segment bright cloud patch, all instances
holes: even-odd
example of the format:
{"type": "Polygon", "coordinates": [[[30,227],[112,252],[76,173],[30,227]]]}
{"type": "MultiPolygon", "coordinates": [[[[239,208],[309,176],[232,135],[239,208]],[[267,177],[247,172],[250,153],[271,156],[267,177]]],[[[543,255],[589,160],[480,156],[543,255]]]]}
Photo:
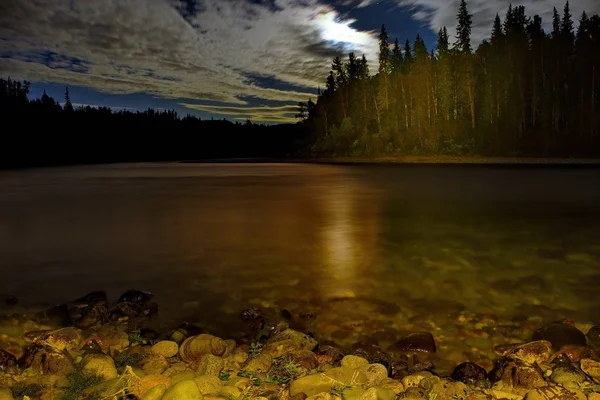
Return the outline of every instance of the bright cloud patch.
{"type": "Polygon", "coordinates": [[[373,56],[377,49],[376,34],[372,32],[359,32],[352,27],[352,21],[343,21],[333,7],[318,0],[272,0],[263,2],[242,0],[112,0],[90,1],[54,0],[21,0],[0,3],[0,72],[14,78],[85,86],[111,93],[131,93],[146,92],[163,98],[209,100],[244,105],[250,98],[255,103],[274,101],[294,103],[308,99],[327,74],[333,56],[351,50],[373,56]],[[294,90],[263,87],[246,77],[266,74],[294,86],[294,90]]]}

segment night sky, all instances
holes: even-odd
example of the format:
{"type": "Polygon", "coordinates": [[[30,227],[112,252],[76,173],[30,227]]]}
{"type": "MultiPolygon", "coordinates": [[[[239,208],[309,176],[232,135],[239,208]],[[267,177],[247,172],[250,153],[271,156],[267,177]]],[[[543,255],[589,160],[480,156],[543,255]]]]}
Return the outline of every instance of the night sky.
{"type": "MultiPolygon", "coordinates": [[[[297,102],[316,97],[317,86],[323,86],[333,57],[353,51],[368,56],[372,72],[377,70],[377,38],[382,22],[387,26],[392,42],[396,37],[403,43],[420,33],[431,51],[435,42],[437,29],[446,24],[453,38],[458,0],[116,0],[0,0],[0,76],[32,81],[32,97],[39,97],[43,90],[63,103],[65,88],[68,84],[74,105],[110,106],[116,109],[174,109],[183,115],[190,113],[205,118],[211,117],[274,123],[293,122],[297,102]]],[[[512,0],[469,0],[468,5],[474,21],[473,42],[475,46],[488,36],[495,13],[504,14],[512,0]]],[[[540,14],[548,31],[554,5],[561,13],[564,4],[549,0],[524,0],[529,15],[540,14]]],[[[584,8],[590,14],[600,12],[600,0],[571,0],[571,11],[576,21],[584,8]]]]}

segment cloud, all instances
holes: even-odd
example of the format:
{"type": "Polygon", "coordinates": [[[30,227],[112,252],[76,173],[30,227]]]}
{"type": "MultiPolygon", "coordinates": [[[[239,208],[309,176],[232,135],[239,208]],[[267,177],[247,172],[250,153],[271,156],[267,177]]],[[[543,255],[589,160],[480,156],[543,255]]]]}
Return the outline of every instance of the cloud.
{"type": "MultiPolygon", "coordinates": [[[[473,16],[472,40],[475,47],[484,39],[489,38],[494,18],[497,13],[503,18],[510,4],[525,6],[527,14],[532,17],[535,13],[542,17],[546,31],[551,30],[552,13],[555,6],[561,14],[564,4],[560,4],[553,0],[525,0],[520,2],[512,0],[466,0],[469,11],[473,16]]],[[[396,0],[399,6],[404,7],[411,11],[414,19],[422,21],[436,33],[443,26],[448,27],[451,40],[455,37],[456,16],[461,0],[396,0]]],[[[576,21],[585,9],[589,14],[600,13],[600,0],[570,0],[569,4],[573,17],[576,21]]]]}
{"type": "Polygon", "coordinates": [[[233,117],[238,120],[244,120],[249,119],[260,122],[268,122],[291,123],[299,121],[294,117],[298,112],[297,107],[293,105],[278,106],[272,107],[267,106],[251,107],[246,107],[211,105],[192,104],[186,103],[180,103],[180,105],[187,108],[206,112],[214,114],[228,115],[233,117]]]}
{"type": "Polygon", "coordinates": [[[323,81],[329,70],[332,56],[351,50],[374,57],[377,49],[375,32],[359,32],[351,26],[353,21],[343,21],[334,8],[318,0],[113,0],[91,1],[53,0],[0,1],[0,73],[19,79],[87,86],[110,93],[131,93],[146,92],[163,98],[205,100],[244,105],[250,97],[259,102],[277,101],[292,102],[305,101],[323,81]],[[261,86],[248,75],[268,75],[294,86],[294,90],[261,86]]]}

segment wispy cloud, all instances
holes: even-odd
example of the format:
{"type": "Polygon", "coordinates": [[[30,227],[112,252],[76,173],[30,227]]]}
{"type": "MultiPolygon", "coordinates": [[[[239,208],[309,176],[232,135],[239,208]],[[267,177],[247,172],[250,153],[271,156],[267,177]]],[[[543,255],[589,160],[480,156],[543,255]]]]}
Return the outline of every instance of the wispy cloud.
{"type": "Polygon", "coordinates": [[[374,56],[376,49],[376,36],[374,32],[360,32],[351,27],[352,21],[342,21],[334,8],[319,0],[272,0],[263,2],[242,0],[113,0],[91,1],[53,0],[21,0],[0,2],[0,71],[15,78],[86,86],[112,93],[130,93],[145,92],[165,98],[207,100],[244,105],[250,97],[260,101],[299,102],[309,98],[327,73],[332,57],[341,52],[352,50],[374,56]],[[294,90],[262,86],[248,75],[258,76],[266,74],[294,86],[294,90]]]}
{"type": "Polygon", "coordinates": [[[293,122],[297,122],[295,116],[298,112],[297,107],[293,105],[270,107],[264,106],[254,107],[221,106],[181,103],[180,105],[187,108],[195,110],[204,111],[209,113],[233,116],[234,119],[243,120],[250,119],[254,121],[265,122],[279,122],[284,123],[293,122]]]}

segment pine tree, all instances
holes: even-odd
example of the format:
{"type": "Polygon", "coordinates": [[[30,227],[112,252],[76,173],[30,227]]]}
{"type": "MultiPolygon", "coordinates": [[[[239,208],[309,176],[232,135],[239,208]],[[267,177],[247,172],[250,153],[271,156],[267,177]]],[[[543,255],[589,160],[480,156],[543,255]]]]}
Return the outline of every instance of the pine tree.
{"type": "Polygon", "coordinates": [[[381,30],[379,37],[379,68],[378,73],[385,73],[389,74],[391,71],[389,44],[388,40],[389,40],[388,34],[384,24],[382,25],[381,30]]]}
{"type": "Polygon", "coordinates": [[[447,30],[445,26],[439,30],[438,33],[437,45],[436,45],[439,56],[444,56],[448,54],[449,48],[449,40],[447,30]]]}
{"type": "Polygon", "coordinates": [[[338,88],[346,84],[347,82],[347,77],[345,68],[339,56],[338,56],[334,58],[332,65],[332,69],[335,74],[336,84],[338,88]]]}
{"type": "Polygon", "coordinates": [[[392,52],[392,61],[391,59],[392,71],[394,73],[399,73],[403,62],[403,58],[402,53],[400,49],[398,39],[396,39],[394,43],[394,46],[392,52]]]}
{"type": "Polygon", "coordinates": [[[65,93],[65,103],[64,110],[67,112],[73,112],[74,110],[73,106],[70,99],[69,90],[67,86],[65,93]]]}
{"type": "Polygon", "coordinates": [[[472,51],[471,42],[472,16],[468,13],[467,6],[465,0],[461,0],[458,15],[458,20],[457,33],[455,47],[457,47],[459,51],[466,54],[470,54],[472,51]]]}
{"type": "Polygon", "coordinates": [[[493,26],[491,36],[491,45],[495,45],[502,40],[503,34],[502,23],[500,18],[498,14],[496,14],[496,15],[493,26]]]}
{"type": "Polygon", "coordinates": [[[553,10],[552,37],[553,39],[557,39],[560,37],[561,29],[561,23],[559,13],[558,13],[556,8],[554,6],[553,10]]]}
{"type": "Polygon", "coordinates": [[[569,2],[568,1],[565,3],[563,16],[560,27],[560,31],[561,35],[564,39],[566,41],[567,45],[571,45],[574,39],[574,31],[572,17],[570,10],[569,2]]]}
{"type": "Polygon", "coordinates": [[[414,43],[414,47],[415,59],[418,61],[422,61],[428,58],[428,52],[425,43],[418,33],[417,35],[414,43]]]}
{"type": "Polygon", "coordinates": [[[406,65],[413,62],[414,61],[412,55],[411,49],[411,45],[408,39],[407,39],[404,46],[404,64],[406,65]]]}

